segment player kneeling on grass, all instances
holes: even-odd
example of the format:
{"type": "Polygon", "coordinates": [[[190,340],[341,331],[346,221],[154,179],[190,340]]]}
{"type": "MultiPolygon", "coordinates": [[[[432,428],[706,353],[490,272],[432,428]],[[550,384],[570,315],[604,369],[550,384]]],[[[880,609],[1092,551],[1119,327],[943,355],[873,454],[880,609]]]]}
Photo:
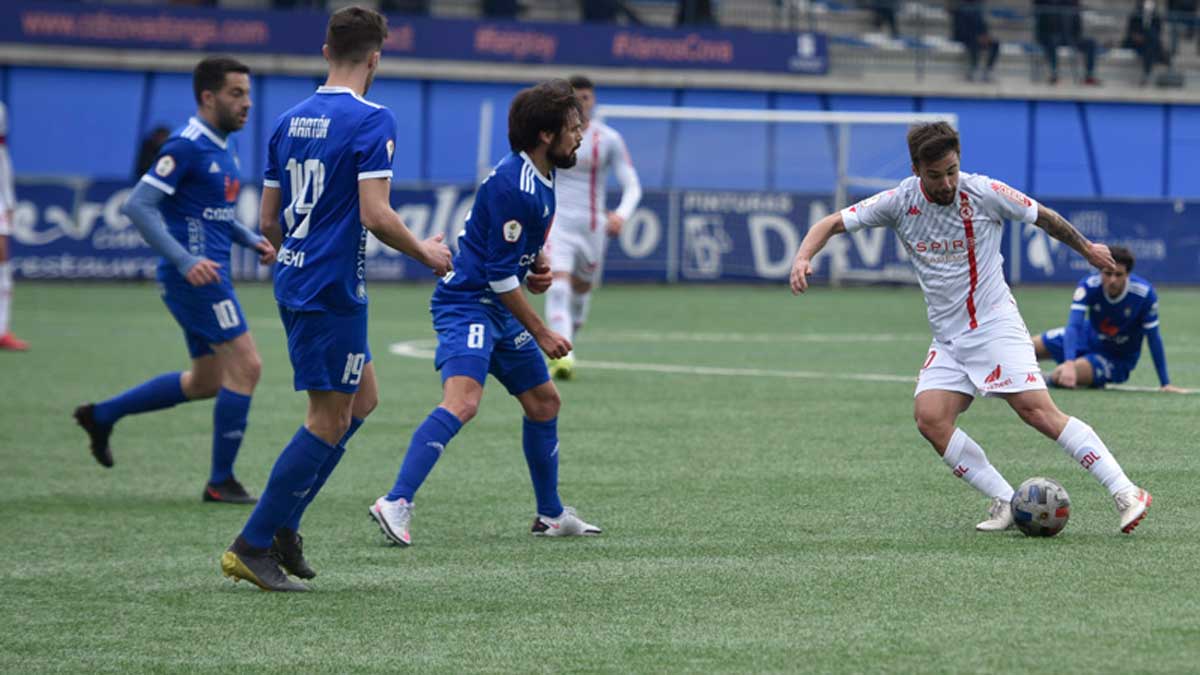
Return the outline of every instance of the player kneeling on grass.
{"type": "Polygon", "coordinates": [[[572,167],[581,138],[580,108],[570,84],[563,80],[552,80],[519,92],[511,104],[508,123],[511,153],[502,159],[479,188],[454,260],[454,271],[438,283],[430,304],[438,340],[435,362],[443,380],[443,399],[414,433],[393,488],[370,507],[370,513],[389,540],[404,546],[412,543],[409,530],[414,495],[463,424],[475,416],[482,398],[484,382],[490,372],[520,403],[524,411],[523,446],[536,497],[537,514],[533,522],[532,534],[556,536],[600,534],[600,528],[582,521],[571,508],[562,506],[557,490],[558,454],[557,418],[561,402],[539,349],[552,359],[564,357],[571,349],[571,342],[545,326],[521,290],[522,279],[535,294],[547,291],[552,277],[542,250],[555,210],[555,169],[572,167]]]}
{"type": "Polygon", "coordinates": [[[976,525],[980,531],[1004,530],[1012,526],[1011,500],[1015,490],[989,462],[982,448],[955,424],[979,393],[1004,398],[1023,421],[1055,441],[1112,494],[1118,511],[1120,532],[1129,533],[1143,519],[1152,496],[1128,479],[1112,453],[1089,425],[1058,410],[1046,389],[1027,329],[1002,274],[1001,237],[1006,219],[1035,224],[1073,248],[1097,268],[1112,269],[1116,266],[1107,246],[1090,242],[1062,216],[1003,183],[981,175],[960,172],[960,145],[956,130],[943,122],[913,126],[907,138],[914,175],[897,186],[814,223],[795,256],[790,281],[794,295],[807,290],[812,259],[834,234],[871,227],[893,228],[913,261],[927,305],[933,340],[919,375],[915,395],[914,414],[918,429],[955,474],[992,499],[988,519],[976,525]]]}
{"type": "Polygon", "coordinates": [[[1118,384],[1127,381],[1141,356],[1143,335],[1149,347],[1163,392],[1186,393],[1183,389],[1170,384],[1164,347],[1159,328],[1158,302],[1155,290],[1148,280],[1133,274],[1134,256],[1128,248],[1113,245],[1110,249],[1116,263],[1114,267],[1083,278],[1074,292],[1067,326],[1052,329],[1032,338],[1038,360],[1052,359],[1059,364],[1049,378],[1053,385],[1065,388],[1086,387],[1101,388],[1110,383],[1118,384]]]}

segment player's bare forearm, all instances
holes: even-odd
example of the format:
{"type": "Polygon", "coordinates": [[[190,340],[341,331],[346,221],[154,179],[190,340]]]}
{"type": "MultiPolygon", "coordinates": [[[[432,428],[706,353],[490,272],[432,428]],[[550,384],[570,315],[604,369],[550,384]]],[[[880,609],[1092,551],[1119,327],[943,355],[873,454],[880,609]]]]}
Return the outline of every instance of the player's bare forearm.
{"type": "Polygon", "coordinates": [[[811,260],[814,256],[822,250],[832,236],[846,231],[840,211],[829,215],[815,223],[809,230],[802,241],[796,255],[797,259],[811,260]]]}
{"type": "Polygon", "coordinates": [[[403,253],[422,263],[427,263],[425,252],[420,242],[405,225],[403,221],[390,205],[390,181],[386,179],[359,180],[360,213],[363,225],[378,239],[387,246],[403,253]]]}
{"type": "Polygon", "coordinates": [[[260,204],[260,230],[275,249],[281,248],[283,237],[282,228],[278,220],[281,200],[280,188],[264,187],[262,192],[260,204]]]}
{"type": "Polygon", "coordinates": [[[529,302],[522,289],[519,285],[515,290],[497,295],[505,306],[530,334],[536,337],[545,333],[549,329],[529,302]]]}
{"type": "Polygon", "coordinates": [[[1038,204],[1038,214],[1035,224],[1043,229],[1052,237],[1066,244],[1087,258],[1091,242],[1061,215],[1049,207],[1038,204]]]}

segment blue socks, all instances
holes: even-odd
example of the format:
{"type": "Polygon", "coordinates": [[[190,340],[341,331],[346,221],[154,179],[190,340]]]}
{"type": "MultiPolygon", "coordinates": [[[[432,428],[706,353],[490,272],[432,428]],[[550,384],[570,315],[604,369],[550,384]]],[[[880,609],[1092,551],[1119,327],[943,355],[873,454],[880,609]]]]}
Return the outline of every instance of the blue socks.
{"type": "Polygon", "coordinates": [[[557,491],[558,455],[557,418],[544,422],[536,422],[524,417],[523,424],[523,447],[537,502],[537,514],[553,518],[561,516],[564,510],[557,491]]]}
{"type": "Polygon", "coordinates": [[[296,508],[311,492],[321,468],[337,448],[328,444],[302,426],[277,459],[261,496],[242,532],[243,539],[252,546],[265,549],[271,545],[276,530],[287,522],[296,508]]]}
{"type": "Polygon", "coordinates": [[[307,496],[303,498],[293,511],[288,520],[282,527],[295,531],[299,531],[301,519],[307,508],[321,489],[345,453],[347,443],[365,421],[352,416],[349,428],[333,451],[319,469],[314,483],[307,496]]]}
{"type": "Polygon", "coordinates": [[[209,483],[217,484],[233,477],[233,466],[242,442],[252,397],[221,388],[217,394],[214,409],[214,422],[212,452],[212,463],[209,483]]]}
{"type": "Polygon", "coordinates": [[[181,386],[181,372],[174,372],[160,375],[126,391],[113,398],[95,405],[94,410],[94,418],[97,423],[106,426],[112,426],[121,418],[127,415],[158,410],[174,406],[187,400],[181,386]]]}
{"type": "Polygon", "coordinates": [[[386,496],[387,501],[394,501],[403,498],[411,503],[415,493],[424,481],[441,455],[445,447],[461,428],[462,424],[457,417],[444,408],[439,407],[434,409],[414,433],[393,488],[386,496]]]}

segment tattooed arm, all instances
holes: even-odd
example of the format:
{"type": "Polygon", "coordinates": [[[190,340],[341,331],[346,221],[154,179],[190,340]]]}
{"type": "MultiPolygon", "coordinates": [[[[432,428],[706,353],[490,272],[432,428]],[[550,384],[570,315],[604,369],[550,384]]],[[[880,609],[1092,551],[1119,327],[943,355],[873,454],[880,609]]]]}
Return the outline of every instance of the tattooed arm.
{"type": "Polygon", "coordinates": [[[1116,265],[1107,245],[1091,242],[1060,214],[1039,202],[1037,218],[1035,224],[1043,229],[1052,237],[1066,244],[1081,254],[1090,264],[1101,269],[1111,269],[1116,265]]]}

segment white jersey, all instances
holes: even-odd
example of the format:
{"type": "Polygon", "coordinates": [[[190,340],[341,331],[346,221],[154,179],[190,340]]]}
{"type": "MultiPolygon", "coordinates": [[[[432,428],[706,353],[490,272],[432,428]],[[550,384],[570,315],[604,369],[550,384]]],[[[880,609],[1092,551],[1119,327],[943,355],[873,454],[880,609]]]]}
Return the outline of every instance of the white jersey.
{"type": "Polygon", "coordinates": [[[1039,206],[1035,201],[1004,183],[985,176],[960,172],[956,197],[952,205],[941,206],[926,199],[918,177],[909,177],[893,189],[881,193],[841,211],[847,232],[869,227],[889,227],[895,230],[913,262],[928,308],[928,319],[936,340],[948,342],[988,321],[1019,313],[1003,275],[1000,242],[1005,221],[1035,222],[1039,206]]]}
{"type": "Polygon", "coordinates": [[[14,177],[7,142],[8,127],[7,110],[4,104],[0,101],[0,216],[6,211],[16,207],[14,183],[14,177]]]}
{"type": "Polygon", "coordinates": [[[575,232],[604,232],[607,220],[607,212],[605,203],[607,178],[610,170],[614,171],[623,191],[621,202],[614,211],[627,221],[632,215],[642,195],[640,183],[624,142],[619,133],[601,122],[593,120],[584,131],[582,142],[577,152],[577,164],[572,169],[558,170],[556,177],[556,215],[552,232],[563,229],[575,232]]]}

